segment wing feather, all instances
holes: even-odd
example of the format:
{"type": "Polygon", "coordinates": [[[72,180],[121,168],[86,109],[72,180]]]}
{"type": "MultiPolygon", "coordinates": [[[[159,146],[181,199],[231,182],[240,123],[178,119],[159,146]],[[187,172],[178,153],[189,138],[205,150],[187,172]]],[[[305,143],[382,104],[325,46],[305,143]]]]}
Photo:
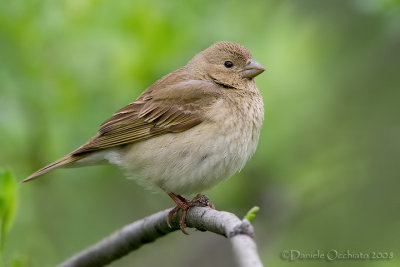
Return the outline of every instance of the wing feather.
{"type": "Polygon", "coordinates": [[[96,135],[85,144],[70,154],[75,155],[140,141],[167,133],[173,133],[185,131],[203,122],[205,112],[216,100],[220,94],[219,88],[214,83],[206,81],[187,81],[159,88],[163,84],[156,84],[158,88],[149,87],[138,99],[125,107],[117,111],[112,117],[101,124],[98,134],[96,135]]]}

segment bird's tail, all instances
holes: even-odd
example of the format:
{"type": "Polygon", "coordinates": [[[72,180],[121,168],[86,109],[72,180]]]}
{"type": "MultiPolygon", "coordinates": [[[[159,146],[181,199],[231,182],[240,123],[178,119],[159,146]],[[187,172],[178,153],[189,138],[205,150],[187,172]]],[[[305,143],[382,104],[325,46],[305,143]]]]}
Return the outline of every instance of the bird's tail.
{"type": "Polygon", "coordinates": [[[85,155],[75,155],[69,154],[44,167],[35,172],[21,182],[23,183],[27,182],[36,178],[48,172],[57,168],[64,167],[69,164],[74,162],[87,156],[85,155]]]}

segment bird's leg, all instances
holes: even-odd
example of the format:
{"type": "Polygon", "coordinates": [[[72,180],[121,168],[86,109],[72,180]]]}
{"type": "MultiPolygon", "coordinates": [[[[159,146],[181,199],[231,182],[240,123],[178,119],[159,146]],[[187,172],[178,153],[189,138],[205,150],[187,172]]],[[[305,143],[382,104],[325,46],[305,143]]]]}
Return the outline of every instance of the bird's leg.
{"type": "Polygon", "coordinates": [[[176,212],[178,212],[181,208],[182,212],[179,224],[181,230],[184,234],[188,234],[184,229],[186,226],[185,221],[187,210],[191,207],[195,206],[204,207],[208,206],[213,209],[214,209],[214,205],[209,202],[209,198],[208,197],[204,195],[198,194],[190,201],[179,195],[176,195],[172,193],[168,192],[167,191],[168,194],[174,201],[177,205],[175,208],[170,211],[166,219],[168,226],[171,227],[170,223],[169,222],[176,212]]]}
{"type": "Polygon", "coordinates": [[[168,194],[177,205],[175,208],[170,211],[166,219],[167,221],[168,226],[171,227],[170,223],[169,222],[170,220],[174,215],[177,211],[178,212],[180,208],[182,210],[182,214],[180,219],[180,223],[179,223],[181,231],[185,234],[189,234],[183,229],[186,227],[185,222],[186,212],[189,207],[189,201],[183,197],[179,195],[176,195],[172,193],[168,193],[168,194]]]}

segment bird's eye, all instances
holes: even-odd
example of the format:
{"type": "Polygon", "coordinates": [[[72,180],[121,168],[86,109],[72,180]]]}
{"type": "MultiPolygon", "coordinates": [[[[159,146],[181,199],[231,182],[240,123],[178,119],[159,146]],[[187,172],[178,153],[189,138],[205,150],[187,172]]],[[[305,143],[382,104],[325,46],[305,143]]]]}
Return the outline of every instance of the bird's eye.
{"type": "Polygon", "coordinates": [[[234,64],[230,61],[226,61],[225,60],[224,65],[226,68],[231,68],[233,65],[234,64]]]}

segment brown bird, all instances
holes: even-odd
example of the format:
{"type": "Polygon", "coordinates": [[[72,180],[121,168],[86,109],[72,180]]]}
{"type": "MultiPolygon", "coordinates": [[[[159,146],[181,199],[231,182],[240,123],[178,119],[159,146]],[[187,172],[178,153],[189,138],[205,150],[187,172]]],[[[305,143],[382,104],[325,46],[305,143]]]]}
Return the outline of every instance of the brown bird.
{"type": "Polygon", "coordinates": [[[264,116],[263,102],[253,78],[263,72],[265,68],[253,59],[251,53],[243,46],[230,42],[219,42],[194,56],[185,66],[165,76],[146,89],[134,102],[119,110],[109,119],[102,123],[97,134],[86,143],[72,152],[32,174],[22,182],[26,182],[60,167],[77,167],[107,163],[119,166],[140,183],[152,189],[161,189],[168,193],[178,206],[169,213],[167,220],[178,210],[182,209],[180,227],[184,234],[186,210],[195,203],[186,199],[180,195],[201,192],[232,176],[236,172],[242,169],[256,149],[264,116]]]}

